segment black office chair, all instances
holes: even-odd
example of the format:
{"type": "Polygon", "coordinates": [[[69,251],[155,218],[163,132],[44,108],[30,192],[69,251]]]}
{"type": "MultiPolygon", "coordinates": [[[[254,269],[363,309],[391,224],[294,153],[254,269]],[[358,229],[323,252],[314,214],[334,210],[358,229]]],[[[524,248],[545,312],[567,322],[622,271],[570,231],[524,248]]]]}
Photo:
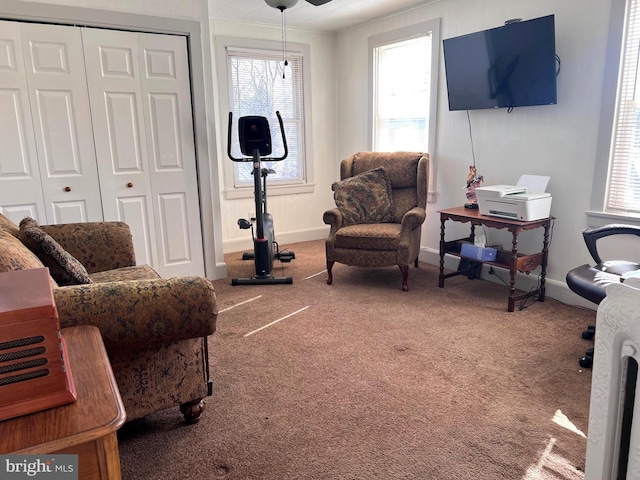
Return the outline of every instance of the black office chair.
{"type": "MultiPolygon", "coordinates": [[[[566,282],[571,291],[598,305],[606,296],[605,288],[608,284],[621,282],[621,276],[640,269],[640,264],[631,261],[621,260],[603,260],[598,252],[597,243],[600,239],[614,235],[634,235],[640,237],[640,227],[617,224],[613,224],[600,227],[588,228],[582,232],[584,240],[589,252],[596,263],[595,267],[585,264],[570,270],[566,276],[566,282]]],[[[593,361],[593,348],[589,348],[579,362],[583,368],[591,368],[593,361]]],[[[582,338],[591,339],[595,336],[595,325],[589,325],[582,333],[582,338]]]]}

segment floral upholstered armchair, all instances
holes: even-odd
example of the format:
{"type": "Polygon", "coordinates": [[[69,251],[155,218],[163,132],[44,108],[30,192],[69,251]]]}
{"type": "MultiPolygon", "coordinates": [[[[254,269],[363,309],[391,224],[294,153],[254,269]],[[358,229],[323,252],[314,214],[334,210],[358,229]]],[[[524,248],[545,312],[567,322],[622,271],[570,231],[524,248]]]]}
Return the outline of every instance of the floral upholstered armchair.
{"type": "Polygon", "coordinates": [[[100,329],[129,421],[166,408],[178,406],[188,423],[198,421],[204,408],[204,398],[211,393],[208,362],[207,337],[215,332],[217,315],[216,298],[212,285],[206,278],[195,276],[162,279],[150,266],[136,266],[130,228],[122,222],[104,222],[38,226],[36,222],[27,218],[17,225],[0,213],[0,271],[49,267],[54,297],[62,328],[85,324],[95,325],[100,329]]]}
{"type": "Polygon", "coordinates": [[[417,268],[420,247],[421,227],[426,217],[429,155],[425,153],[403,152],[384,153],[378,152],[359,152],[341,161],[340,174],[341,181],[332,185],[336,207],[325,212],[323,218],[325,223],[331,227],[326,243],[326,256],[329,286],[333,283],[332,269],[335,262],[361,267],[384,267],[398,265],[402,275],[402,290],[407,292],[409,264],[414,263],[417,268]]]}

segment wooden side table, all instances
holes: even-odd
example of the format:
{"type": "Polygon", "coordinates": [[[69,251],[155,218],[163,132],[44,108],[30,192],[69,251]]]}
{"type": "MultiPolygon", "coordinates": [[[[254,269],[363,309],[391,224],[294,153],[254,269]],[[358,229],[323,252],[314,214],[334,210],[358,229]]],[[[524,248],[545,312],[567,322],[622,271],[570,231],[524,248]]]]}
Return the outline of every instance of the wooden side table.
{"type": "Polygon", "coordinates": [[[98,328],[86,325],[60,330],[67,345],[70,366],[77,392],[77,402],[49,409],[0,422],[0,453],[31,454],[78,454],[78,478],[89,480],[104,479],[121,480],[121,472],[116,432],[125,422],[126,414],[98,328]]]}
{"type": "Polygon", "coordinates": [[[510,250],[498,250],[495,261],[482,262],[498,267],[508,269],[510,273],[508,311],[513,313],[516,301],[531,294],[516,295],[515,280],[517,271],[528,273],[539,266],[541,267],[540,282],[536,292],[541,303],[545,301],[545,282],[551,224],[555,217],[550,217],[533,221],[521,221],[492,216],[481,215],[478,210],[456,207],[439,211],[441,224],[439,288],[443,288],[446,278],[462,274],[468,274],[467,270],[461,270],[446,274],[444,272],[444,260],[445,254],[460,256],[461,243],[474,243],[476,226],[483,225],[490,228],[505,229],[512,233],[512,245],[510,250]],[[524,254],[518,251],[518,236],[522,231],[536,229],[541,227],[544,229],[542,251],[530,254],[524,254]],[[469,237],[445,242],[445,224],[446,220],[471,224],[469,237]]]}

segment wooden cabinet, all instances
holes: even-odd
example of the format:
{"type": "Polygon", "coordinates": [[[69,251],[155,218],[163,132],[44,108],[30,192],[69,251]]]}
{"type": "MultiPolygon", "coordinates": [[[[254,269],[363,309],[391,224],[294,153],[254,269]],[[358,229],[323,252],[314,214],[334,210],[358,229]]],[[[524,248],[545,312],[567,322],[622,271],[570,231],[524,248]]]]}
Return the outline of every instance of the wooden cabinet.
{"type": "Polygon", "coordinates": [[[125,423],[126,415],[98,328],[93,326],[80,326],[61,330],[67,346],[70,364],[77,390],[77,402],[0,422],[0,453],[29,454],[78,454],[78,478],[82,480],[120,480],[121,474],[116,431],[125,423]]]}
{"type": "Polygon", "coordinates": [[[186,38],[179,36],[117,31],[81,27],[0,21],[0,137],[5,148],[0,160],[0,212],[17,222],[26,215],[44,224],[117,220],[126,222],[131,228],[138,263],[151,265],[163,276],[204,275],[204,267],[189,70],[186,38]]]}

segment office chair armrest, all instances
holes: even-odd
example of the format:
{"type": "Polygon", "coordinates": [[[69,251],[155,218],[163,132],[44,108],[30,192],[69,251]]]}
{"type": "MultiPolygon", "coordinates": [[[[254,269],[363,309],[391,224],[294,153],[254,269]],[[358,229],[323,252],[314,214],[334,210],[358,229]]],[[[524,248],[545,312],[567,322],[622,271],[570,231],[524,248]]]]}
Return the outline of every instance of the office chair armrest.
{"type": "Polygon", "coordinates": [[[631,225],[617,224],[610,224],[599,227],[592,227],[588,228],[583,231],[583,237],[588,250],[594,260],[598,264],[604,263],[603,262],[597,250],[597,241],[605,237],[623,234],[640,236],[640,227],[631,225]]]}

